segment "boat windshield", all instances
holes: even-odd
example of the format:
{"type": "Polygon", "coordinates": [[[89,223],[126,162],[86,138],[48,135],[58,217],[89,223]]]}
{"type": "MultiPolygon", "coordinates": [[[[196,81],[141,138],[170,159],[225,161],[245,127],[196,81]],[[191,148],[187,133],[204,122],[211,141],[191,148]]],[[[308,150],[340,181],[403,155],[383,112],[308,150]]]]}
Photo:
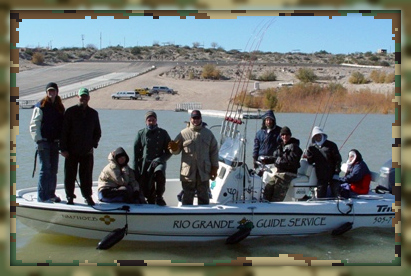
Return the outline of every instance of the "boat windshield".
{"type": "Polygon", "coordinates": [[[233,138],[231,137],[227,137],[224,141],[220,148],[219,153],[219,158],[221,162],[223,162],[228,165],[235,167],[241,165],[241,158],[243,151],[244,147],[243,140],[241,135],[237,135],[233,138]]]}

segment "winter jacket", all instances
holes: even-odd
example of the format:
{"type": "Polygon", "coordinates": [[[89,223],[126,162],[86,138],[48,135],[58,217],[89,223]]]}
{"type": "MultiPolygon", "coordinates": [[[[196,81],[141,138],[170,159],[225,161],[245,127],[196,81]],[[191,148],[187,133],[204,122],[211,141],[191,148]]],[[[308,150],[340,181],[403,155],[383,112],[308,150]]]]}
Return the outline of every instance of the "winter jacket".
{"type": "Polygon", "coordinates": [[[34,142],[45,141],[51,142],[60,140],[62,131],[63,120],[64,110],[64,106],[62,112],[58,110],[57,102],[52,103],[47,101],[47,99],[43,99],[35,105],[30,123],[30,133],[34,142]]]}
{"type": "Polygon", "coordinates": [[[67,109],[64,115],[64,119],[60,147],[60,151],[67,151],[71,154],[79,156],[86,154],[94,148],[97,148],[101,135],[101,129],[99,119],[98,112],[88,106],[84,109],[78,104],[67,109]]]}
{"type": "Polygon", "coordinates": [[[281,173],[282,172],[287,172],[296,174],[298,169],[300,166],[300,160],[302,155],[302,151],[299,146],[300,142],[298,139],[291,137],[287,144],[281,142],[274,153],[274,160],[275,160],[274,164],[277,169],[277,172],[281,173]]]}
{"type": "Polygon", "coordinates": [[[109,153],[108,158],[109,164],[106,165],[102,171],[99,176],[98,183],[98,192],[106,188],[117,188],[121,186],[125,186],[130,185],[132,186],[134,191],[139,191],[139,184],[135,178],[134,171],[128,166],[128,162],[129,158],[125,151],[123,153],[126,157],[126,163],[121,166],[117,163],[116,155],[118,157],[119,153],[115,155],[114,151],[109,153]]]}
{"type": "Polygon", "coordinates": [[[168,143],[172,140],[167,132],[167,131],[161,128],[157,127],[151,130],[146,127],[146,128],[139,130],[134,143],[134,167],[137,178],[146,171],[148,170],[150,165],[152,161],[157,161],[158,165],[153,172],[161,170],[165,177],[166,169],[166,164],[167,160],[172,156],[168,149],[168,143]]]}
{"type": "Polygon", "coordinates": [[[174,141],[178,143],[178,150],[174,152],[170,150],[171,153],[176,155],[182,152],[181,161],[180,180],[183,182],[194,182],[196,179],[196,172],[198,171],[202,182],[210,180],[211,167],[218,169],[218,144],[212,132],[204,126],[204,122],[201,126],[194,126],[191,123],[177,135],[174,141]]]}
{"type": "Polygon", "coordinates": [[[315,168],[317,177],[319,180],[330,181],[333,177],[334,174],[339,174],[341,170],[342,159],[337,146],[334,142],[327,140],[328,136],[319,128],[315,127],[312,134],[312,143],[309,147],[307,151],[307,160],[309,164],[315,163],[315,168]],[[325,140],[321,145],[315,144],[314,136],[317,134],[322,134],[325,140]]]}
{"type": "Polygon", "coordinates": [[[264,127],[258,131],[257,132],[254,141],[253,154],[253,158],[256,159],[260,156],[272,156],[274,152],[278,146],[281,140],[279,135],[282,127],[276,126],[273,129],[269,130],[265,127],[264,127]]]}
{"type": "Polygon", "coordinates": [[[358,194],[368,194],[371,180],[371,173],[366,163],[362,160],[360,161],[348,166],[346,173],[344,177],[340,177],[339,179],[342,183],[346,183],[350,184],[350,189],[358,194]]]}

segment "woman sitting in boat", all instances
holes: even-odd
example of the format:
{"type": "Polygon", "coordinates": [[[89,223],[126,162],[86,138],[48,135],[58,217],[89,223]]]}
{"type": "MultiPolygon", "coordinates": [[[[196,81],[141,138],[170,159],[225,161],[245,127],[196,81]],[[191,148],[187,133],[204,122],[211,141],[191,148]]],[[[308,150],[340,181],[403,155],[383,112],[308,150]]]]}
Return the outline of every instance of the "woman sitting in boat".
{"type": "Polygon", "coordinates": [[[357,195],[368,194],[371,180],[371,174],[369,169],[367,165],[363,160],[361,153],[357,149],[352,149],[349,153],[347,163],[348,167],[346,173],[344,177],[340,177],[339,180],[342,184],[341,185],[341,196],[346,198],[351,197],[357,195]]]}
{"type": "Polygon", "coordinates": [[[98,181],[98,196],[100,201],[105,202],[115,202],[138,203],[146,203],[144,197],[140,191],[139,184],[135,178],[134,172],[128,165],[129,157],[123,148],[119,147],[108,155],[109,164],[107,164],[100,174],[98,181]]]}

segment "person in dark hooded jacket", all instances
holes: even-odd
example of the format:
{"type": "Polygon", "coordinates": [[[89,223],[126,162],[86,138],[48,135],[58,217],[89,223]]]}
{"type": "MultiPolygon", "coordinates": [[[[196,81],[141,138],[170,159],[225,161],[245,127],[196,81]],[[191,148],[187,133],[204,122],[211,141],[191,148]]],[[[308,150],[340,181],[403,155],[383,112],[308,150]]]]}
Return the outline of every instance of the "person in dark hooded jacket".
{"type": "Polygon", "coordinates": [[[168,143],[172,140],[165,129],[159,127],[157,121],[157,114],[153,111],[148,111],[145,116],[146,127],[138,131],[134,144],[134,167],[138,181],[141,183],[141,187],[144,195],[147,200],[148,204],[156,204],[160,206],[165,206],[166,203],[163,197],[166,187],[166,172],[167,162],[171,156],[171,154],[168,149],[168,143]]]}
{"type": "Polygon", "coordinates": [[[315,164],[315,170],[318,181],[317,190],[317,198],[325,198],[327,195],[327,190],[330,185],[331,190],[331,194],[334,198],[339,196],[340,186],[337,180],[335,182],[333,178],[337,178],[341,170],[342,159],[337,146],[335,143],[327,139],[328,137],[319,126],[314,126],[312,133],[312,143],[308,148],[305,156],[309,164],[315,164]]]}
{"type": "Polygon", "coordinates": [[[352,149],[349,153],[347,163],[348,166],[346,171],[345,176],[339,178],[339,180],[342,184],[341,185],[341,196],[346,198],[358,195],[364,194],[368,194],[371,180],[371,173],[367,165],[363,160],[361,153],[357,149],[352,149]]]}
{"type": "Polygon", "coordinates": [[[253,154],[253,163],[256,168],[256,162],[259,156],[272,156],[274,152],[279,144],[281,140],[279,135],[280,133],[281,127],[276,125],[276,119],[273,111],[269,110],[264,114],[262,118],[263,120],[261,129],[257,131],[254,141],[253,154]]]}
{"type": "Polygon", "coordinates": [[[285,126],[281,129],[280,134],[282,140],[274,153],[273,157],[274,163],[276,170],[274,177],[270,182],[266,183],[264,190],[264,199],[273,202],[279,201],[283,201],[289,188],[292,179],[297,176],[297,171],[300,166],[300,160],[302,155],[302,151],[300,147],[299,148],[300,141],[292,136],[292,134],[289,128],[285,126]]]}
{"type": "Polygon", "coordinates": [[[108,158],[109,162],[100,173],[98,181],[98,196],[100,201],[105,202],[116,202],[139,203],[146,203],[143,195],[140,191],[140,187],[135,178],[134,172],[128,165],[129,157],[125,150],[121,147],[109,153],[108,158]]]}

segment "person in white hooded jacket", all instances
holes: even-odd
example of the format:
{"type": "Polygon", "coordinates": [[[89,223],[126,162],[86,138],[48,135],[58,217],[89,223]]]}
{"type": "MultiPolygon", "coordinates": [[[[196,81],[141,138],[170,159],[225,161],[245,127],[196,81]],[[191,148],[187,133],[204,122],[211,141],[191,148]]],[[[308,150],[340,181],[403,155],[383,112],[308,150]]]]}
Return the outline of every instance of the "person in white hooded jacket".
{"type": "Polygon", "coordinates": [[[327,197],[327,190],[330,185],[331,196],[335,197],[339,197],[340,186],[338,181],[333,181],[334,175],[337,180],[341,169],[342,158],[339,152],[337,145],[333,142],[327,139],[328,135],[324,133],[320,127],[316,126],[313,129],[311,139],[311,144],[308,148],[305,155],[309,164],[315,164],[315,169],[318,181],[317,190],[317,197],[322,198],[327,197]]]}

